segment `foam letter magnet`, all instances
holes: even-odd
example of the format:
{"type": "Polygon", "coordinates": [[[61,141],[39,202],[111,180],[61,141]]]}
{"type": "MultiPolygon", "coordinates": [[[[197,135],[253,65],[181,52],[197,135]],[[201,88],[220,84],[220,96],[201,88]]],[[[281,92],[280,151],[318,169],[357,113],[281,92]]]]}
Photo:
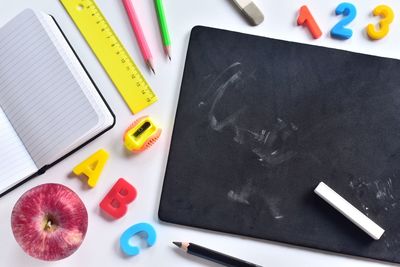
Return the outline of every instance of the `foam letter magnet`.
{"type": "Polygon", "coordinates": [[[127,211],[127,205],[135,200],[137,194],[137,190],[132,185],[122,178],[120,178],[114,185],[108,193],[100,203],[100,208],[105,212],[115,219],[119,219],[125,215],[127,211]]]}
{"type": "Polygon", "coordinates": [[[154,245],[156,241],[156,232],[152,225],[151,225],[147,223],[139,223],[132,226],[125,231],[122,235],[120,239],[120,245],[121,249],[125,254],[130,256],[134,256],[139,255],[140,251],[139,247],[135,246],[132,246],[129,242],[130,239],[134,236],[139,234],[143,234],[144,238],[146,238],[147,244],[150,247],[154,245]]]}
{"type": "Polygon", "coordinates": [[[109,157],[109,155],[105,150],[101,149],[100,149],[75,167],[74,166],[73,173],[76,175],[82,175],[82,174],[88,177],[88,181],[87,182],[90,187],[95,187],[98,181],[102,171],[109,157]]]}

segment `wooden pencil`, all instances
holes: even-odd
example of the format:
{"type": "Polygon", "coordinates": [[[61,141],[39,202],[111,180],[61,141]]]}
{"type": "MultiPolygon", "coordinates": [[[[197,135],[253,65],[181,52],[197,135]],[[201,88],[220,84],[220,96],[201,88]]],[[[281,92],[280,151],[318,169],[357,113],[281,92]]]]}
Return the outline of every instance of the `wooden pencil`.
{"type": "Polygon", "coordinates": [[[163,42],[164,49],[165,53],[171,61],[171,42],[167,24],[165,12],[163,2],[163,0],[155,0],[155,5],[159,23],[160,30],[163,42]]]}
{"type": "Polygon", "coordinates": [[[235,267],[262,267],[262,266],[245,261],[225,254],[206,248],[192,243],[180,242],[173,242],[176,246],[180,248],[189,254],[209,260],[215,262],[224,266],[235,267]]]}
{"type": "Polygon", "coordinates": [[[132,3],[131,0],[122,0],[123,3],[127,13],[135,35],[140,49],[143,57],[146,64],[155,75],[153,60],[153,58],[151,52],[145,37],[143,31],[136,13],[132,3]]]}

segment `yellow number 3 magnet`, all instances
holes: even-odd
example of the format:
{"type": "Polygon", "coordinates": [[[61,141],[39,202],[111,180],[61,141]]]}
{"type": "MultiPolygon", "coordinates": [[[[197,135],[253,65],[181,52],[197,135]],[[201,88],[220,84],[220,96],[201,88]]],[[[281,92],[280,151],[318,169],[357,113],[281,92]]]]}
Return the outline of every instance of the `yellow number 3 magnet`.
{"type": "Polygon", "coordinates": [[[367,27],[367,33],[369,37],[373,40],[379,40],[385,37],[388,33],[390,24],[393,22],[394,18],[394,13],[392,9],[388,6],[384,5],[378,5],[373,11],[373,15],[375,16],[379,16],[383,19],[379,22],[379,26],[376,30],[375,25],[371,24],[370,23],[367,27]]]}

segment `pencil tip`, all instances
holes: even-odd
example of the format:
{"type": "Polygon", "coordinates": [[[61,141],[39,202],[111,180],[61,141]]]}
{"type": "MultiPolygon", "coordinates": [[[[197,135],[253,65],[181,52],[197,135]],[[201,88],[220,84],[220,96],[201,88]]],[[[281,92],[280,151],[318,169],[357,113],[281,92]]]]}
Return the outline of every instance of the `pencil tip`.
{"type": "Polygon", "coordinates": [[[154,69],[150,64],[149,67],[155,76],[155,74],[156,74],[154,69]]]}
{"type": "Polygon", "coordinates": [[[181,248],[182,244],[182,242],[173,242],[173,244],[180,248],[181,248]]]}
{"type": "Polygon", "coordinates": [[[156,74],[152,63],[150,60],[147,60],[146,63],[147,65],[153,73],[154,74],[156,74]]]}
{"type": "Polygon", "coordinates": [[[170,46],[164,46],[164,51],[166,55],[169,59],[170,61],[171,59],[171,51],[169,50],[171,50],[170,46]]]}

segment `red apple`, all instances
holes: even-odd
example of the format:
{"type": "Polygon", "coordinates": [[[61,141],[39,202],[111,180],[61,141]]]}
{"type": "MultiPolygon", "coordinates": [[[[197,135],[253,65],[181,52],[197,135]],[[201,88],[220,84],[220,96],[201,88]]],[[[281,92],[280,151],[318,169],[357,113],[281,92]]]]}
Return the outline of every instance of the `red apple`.
{"type": "Polygon", "coordinates": [[[11,221],[12,229],[15,239],[25,252],[31,256],[42,260],[51,261],[59,260],[67,257],[74,253],[80,246],[84,238],[87,231],[88,221],[88,215],[84,204],[76,193],[64,186],[59,184],[44,184],[33,188],[23,194],[14,206],[11,217],[11,221]]]}

